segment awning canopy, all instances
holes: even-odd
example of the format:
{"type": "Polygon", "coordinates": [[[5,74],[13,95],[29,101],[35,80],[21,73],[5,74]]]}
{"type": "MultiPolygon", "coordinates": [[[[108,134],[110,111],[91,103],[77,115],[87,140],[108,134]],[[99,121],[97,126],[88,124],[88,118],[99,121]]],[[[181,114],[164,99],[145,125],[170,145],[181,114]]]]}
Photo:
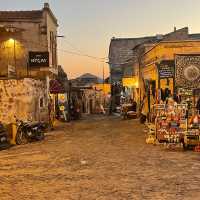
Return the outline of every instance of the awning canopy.
{"type": "Polygon", "coordinates": [[[64,87],[62,85],[58,80],[52,79],[54,80],[50,80],[50,93],[53,94],[65,93],[64,87]]]}

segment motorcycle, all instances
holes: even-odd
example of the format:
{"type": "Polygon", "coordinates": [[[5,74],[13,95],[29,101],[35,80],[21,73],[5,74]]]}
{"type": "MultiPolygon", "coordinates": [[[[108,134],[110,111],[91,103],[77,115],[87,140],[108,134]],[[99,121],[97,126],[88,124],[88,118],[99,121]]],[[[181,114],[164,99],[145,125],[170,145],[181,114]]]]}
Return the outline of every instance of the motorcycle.
{"type": "Polygon", "coordinates": [[[29,142],[35,141],[39,141],[43,140],[45,136],[44,133],[48,125],[42,122],[24,122],[21,120],[16,119],[16,122],[18,127],[16,137],[16,144],[21,145],[21,144],[25,144],[29,142]]]}
{"type": "Polygon", "coordinates": [[[70,116],[71,120],[79,120],[81,117],[81,110],[78,108],[73,107],[75,106],[71,106],[70,109],[70,116]]]}
{"type": "Polygon", "coordinates": [[[123,104],[121,108],[121,115],[122,119],[133,119],[137,118],[137,113],[135,109],[134,110],[132,104],[123,104]]]}
{"type": "Polygon", "coordinates": [[[5,149],[9,147],[10,145],[8,135],[8,133],[2,123],[0,123],[0,149],[5,149]]]}

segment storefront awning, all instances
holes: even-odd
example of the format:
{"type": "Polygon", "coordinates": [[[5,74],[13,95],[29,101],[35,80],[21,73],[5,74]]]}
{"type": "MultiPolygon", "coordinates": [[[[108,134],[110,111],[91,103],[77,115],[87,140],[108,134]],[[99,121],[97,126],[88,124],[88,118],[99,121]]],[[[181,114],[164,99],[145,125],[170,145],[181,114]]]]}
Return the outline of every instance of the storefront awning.
{"type": "Polygon", "coordinates": [[[58,94],[61,93],[59,94],[65,93],[64,87],[62,85],[58,80],[52,79],[54,80],[50,80],[50,93],[53,94],[58,94]]]}

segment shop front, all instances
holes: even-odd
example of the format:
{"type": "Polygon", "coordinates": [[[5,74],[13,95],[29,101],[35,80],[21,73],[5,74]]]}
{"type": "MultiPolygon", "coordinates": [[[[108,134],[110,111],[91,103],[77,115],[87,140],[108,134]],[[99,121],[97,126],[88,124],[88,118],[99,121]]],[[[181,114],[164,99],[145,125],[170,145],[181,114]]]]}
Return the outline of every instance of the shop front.
{"type": "Polygon", "coordinates": [[[153,106],[156,102],[157,98],[158,82],[158,78],[156,66],[154,63],[143,68],[142,72],[142,76],[140,81],[140,85],[142,85],[141,90],[140,97],[142,101],[141,103],[142,107],[142,113],[147,116],[148,114],[151,110],[152,104],[153,106]]]}
{"type": "Polygon", "coordinates": [[[131,100],[133,100],[137,102],[139,102],[139,90],[138,77],[134,76],[136,77],[130,77],[124,78],[122,79],[123,91],[123,96],[125,101],[128,102],[131,100]]]}
{"type": "Polygon", "coordinates": [[[175,61],[163,61],[158,65],[158,92],[160,92],[157,103],[154,104],[150,112],[151,115],[150,122],[154,124],[155,135],[154,136],[158,141],[162,143],[173,144],[181,144],[185,148],[191,148],[200,151],[200,106],[200,55],[196,54],[193,55],[189,54],[176,54],[175,57],[175,61]],[[162,92],[163,89],[168,90],[167,93],[162,92]],[[163,98],[163,93],[165,95],[163,98]]]}
{"type": "Polygon", "coordinates": [[[141,101],[145,100],[146,107],[147,109],[146,113],[150,112],[153,105],[162,102],[166,102],[169,97],[173,98],[180,101],[180,93],[182,94],[182,98],[185,98],[187,95],[184,97],[183,92],[188,93],[188,89],[190,89],[191,98],[193,98],[193,90],[199,88],[199,64],[200,41],[192,41],[187,40],[183,41],[163,41],[157,44],[152,48],[141,56],[142,58],[140,69],[141,73],[140,74],[141,101]]]}
{"type": "Polygon", "coordinates": [[[148,136],[147,141],[153,138],[159,142],[167,144],[177,144],[181,145],[185,148],[191,147],[196,150],[200,151],[200,71],[200,41],[164,41],[156,45],[142,56],[142,61],[140,82],[141,90],[141,98],[143,101],[143,110],[142,114],[148,115],[148,121],[150,125],[150,134],[148,136]]]}
{"type": "Polygon", "coordinates": [[[50,121],[54,122],[55,120],[55,118],[60,120],[63,121],[67,121],[68,119],[68,98],[67,93],[61,83],[57,80],[53,79],[54,80],[50,80],[50,91],[49,116],[50,121]]]}

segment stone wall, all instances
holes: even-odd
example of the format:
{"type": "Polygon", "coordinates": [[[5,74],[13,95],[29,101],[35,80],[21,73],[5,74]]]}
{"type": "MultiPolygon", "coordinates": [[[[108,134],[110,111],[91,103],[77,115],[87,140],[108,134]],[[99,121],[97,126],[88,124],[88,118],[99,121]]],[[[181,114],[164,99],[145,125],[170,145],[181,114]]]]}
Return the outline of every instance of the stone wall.
{"type": "Polygon", "coordinates": [[[15,114],[19,119],[27,121],[28,119],[33,121],[38,120],[47,121],[48,119],[48,98],[47,93],[46,82],[45,81],[37,80],[27,78],[25,79],[17,80],[13,79],[7,80],[0,80],[0,121],[7,124],[15,121],[14,118],[15,114]]]}
{"type": "MultiPolygon", "coordinates": [[[[4,21],[6,22],[1,22],[0,21],[1,25],[8,26],[14,26],[14,27],[23,29],[23,33],[15,33],[8,35],[9,34],[1,35],[0,38],[0,47],[1,45],[0,54],[0,68],[5,70],[0,72],[1,77],[2,76],[7,76],[7,70],[8,64],[14,66],[16,66],[16,72],[18,77],[25,77],[27,76],[27,72],[28,52],[31,51],[46,51],[48,50],[47,45],[47,36],[44,34],[40,34],[40,30],[39,27],[43,25],[35,22],[19,22],[21,21],[10,22],[4,21]],[[14,43],[10,41],[10,37],[15,39],[15,47],[14,47],[14,43]],[[15,59],[14,56],[14,50],[15,48],[15,59]]],[[[33,73],[31,69],[29,69],[29,76],[33,73]]]]}

